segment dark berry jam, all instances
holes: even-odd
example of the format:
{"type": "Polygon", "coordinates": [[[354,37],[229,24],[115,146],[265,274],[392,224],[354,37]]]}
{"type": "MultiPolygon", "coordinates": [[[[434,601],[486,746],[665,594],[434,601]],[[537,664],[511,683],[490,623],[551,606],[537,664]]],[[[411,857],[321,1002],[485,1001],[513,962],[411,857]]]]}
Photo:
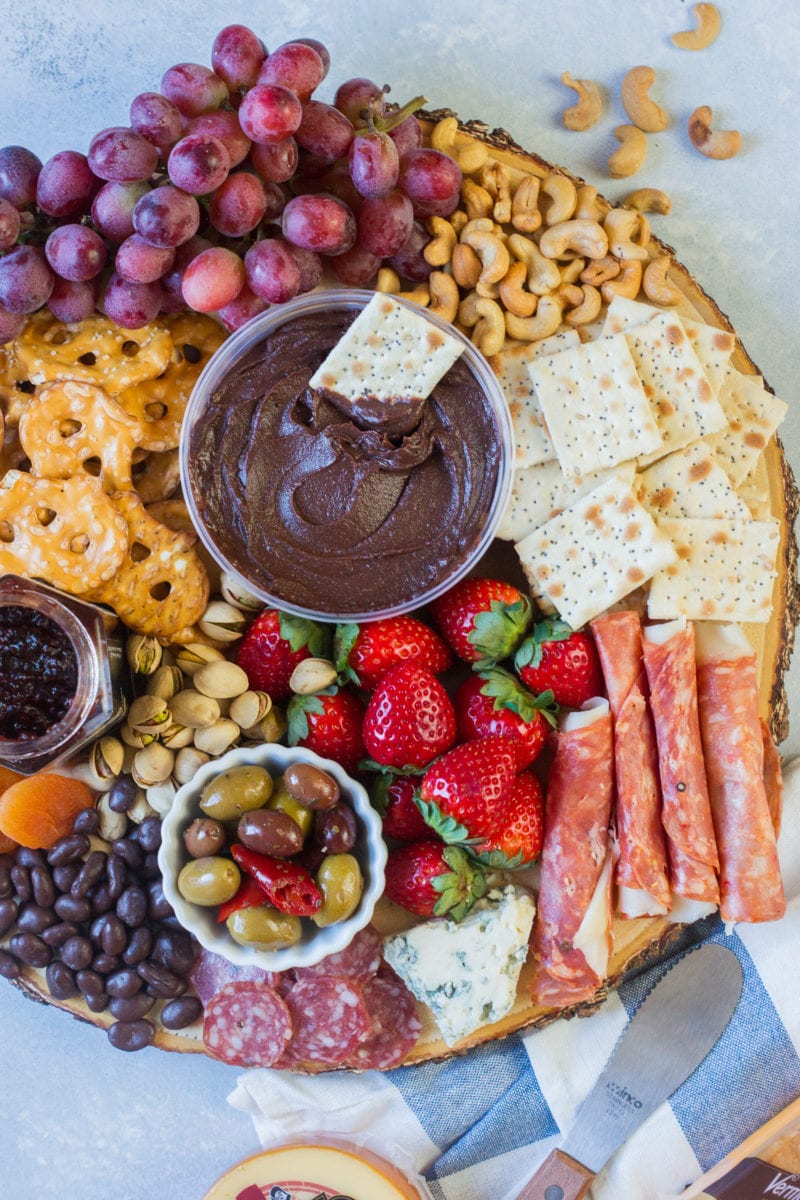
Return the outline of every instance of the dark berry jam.
{"type": "Polygon", "coordinates": [[[0,605],[0,738],[17,741],[29,741],[43,736],[65,715],[76,692],[78,677],[78,662],[72,643],[62,628],[50,617],[34,609],[20,605],[0,605]]]}

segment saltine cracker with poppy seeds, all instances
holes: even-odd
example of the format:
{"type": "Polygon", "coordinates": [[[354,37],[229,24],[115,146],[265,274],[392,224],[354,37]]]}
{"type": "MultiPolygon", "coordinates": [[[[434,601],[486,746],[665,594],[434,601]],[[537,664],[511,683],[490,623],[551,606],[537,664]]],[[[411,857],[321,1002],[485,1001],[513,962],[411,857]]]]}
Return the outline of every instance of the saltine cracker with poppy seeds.
{"type": "Polygon", "coordinates": [[[634,463],[624,463],[615,468],[567,479],[556,460],[524,469],[515,473],[510,499],[497,531],[497,537],[511,541],[518,542],[615,474],[632,483],[634,476],[634,463]]]}
{"type": "Polygon", "coordinates": [[[705,439],[716,459],[726,472],[735,488],[741,486],[752,472],[787,411],[788,405],[768,391],[759,375],[744,374],[734,368],[729,368],[719,395],[719,401],[726,417],[727,427],[705,439]]]}
{"type": "Polygon", "coordinates": [[[700,440],[691,445],[669,454],[636,476],[636,490],[638,497],[655,518],[730,518],[748,520],[752,514],[745,501],[738,496],[725,472],[716,462],[709,448],[700,440]]]}

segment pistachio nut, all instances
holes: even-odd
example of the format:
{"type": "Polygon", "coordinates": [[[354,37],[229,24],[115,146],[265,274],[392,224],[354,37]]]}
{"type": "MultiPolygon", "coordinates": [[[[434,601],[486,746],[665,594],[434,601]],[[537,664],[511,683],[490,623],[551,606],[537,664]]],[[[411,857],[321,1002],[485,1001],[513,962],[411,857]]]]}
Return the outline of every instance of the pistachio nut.
{"type": "Polygon", "coordinates": [[[219,600],[213,600],[207,607],[203,615],[198,622],[200,630],[213,641],[226,643],[238,640],[243,634],[247,619],[242,611],[225,601],[219,600]]]}
{"type": "Polygon", "coordinates": [[[220,579],[220,590],[224,600],[235,607],[245,611],[256,612],[264,607],[263,601],[244,588],[230,573],[222,571],[220,579]]]}
{"type": "MultiPolygon", "coordinates": [[[[126,721],[119,729],[120,736],[123,742],[127,746],[137,750],[147,746],[156,740],[156,734],[153,732],[145,732],[132,728],[126,721]]],[[[124,767],[127,769],[127,762],[124,767]]]]}
{"type": "Polygon", "coordinates": [[[248,690],[232,700],[228,715],[243,729],[247,730],[256,725],[267,716],[272,707],[272,699],[267,693],[260,691],[248,690]]]}
{"type": "Polygon", "coordinates": [[[218,699],[233,699],[249,689],[248,677],[245,671],[235,663],[223,660],[204,665],[194,674],[193,683],[196,690],[204,695],[218,699]]]}
{"type": "Polygon", "coordinates": [[[168,702],[183,686],[184,680],[182,671],[175,665],[163,665],[151,675],[146,688],[146,693],[168,702]]]}
{"type": "Polygon", "coordinates": [[[213,724],[220,716],[219,704],[214,698],[204,696],[192,688],[182,690],[171,700],[171,709],[173,721],[194,729],[203,728],[213,724]]]}
{"type": "Polygon", "coordinates": [[[136,824],[140,824],[145,820],[159,815],[153,807],[149,804],[145,791],[141,790],[137,795],[132,806],[127,811],[127,817],[136,824]]]}
{"type": "Polygon", "coordinates": [[[221,651],[215,647],[209,646],[203,643],[188,643],[181,647],[176,656],[176,664],[186,676],[192,677],[198,669],[208,662],[221,661],[224,657],[221,651]]]}
{"type": "Polygon", "coordinates": [[[272,744],[280,741],[287,731],[287,722],[285,714],[282,709],[273,706],[264,718],[253,727],[246,729],[247,736],[254,740],[272,744]]]}
{"type": "Polygon", "coordinates": [[[191,745],[194,737],[194,729],[174,722],[160,732],[159,739],[164,746],[176,751],[180,749],[191,745]]]}
{"type": "Polygon", "coordinates": [[[103,790],[110,787],[116,777],[122,772],[125,753],[125,747],[119,739],[111,736],[101,738],[92,745],[89,754],[89,766],[96,786],[103,790]]]}
{"type": "Polygon", "coordinates": [[[132,729],[141,733],[151,733],[158,734],[160,727],[165,726],[170,722],[170,711],[166,701],[158,696],[147,694],[135,698],[127,713],[127,723],[132,729]]]}
{"type": "Polygon", "coordinates": [[[127,638],[126,647],[126,656],[129,664],[135,673],[148,676],[158,669],[163,657],[163,649],[159,641],[153,636],[142,634],[133,634],[127,638]]]}
{"type": "Polygon", "coordinates": [[[196,730],[194,738],[194,744],[196,748],[205,752],[214,757],[220,756],[234,744],[240,735],[240,728],[235,722],[227,718],[221,718],[210,725],[196,730]]]}
{"type": "Polygon", "coordinates": [[[162,782],[145,789],[148,804],[161,816],[165,816],[169,812],[177,792],[177,786],[171,777],[162,782]]]}
{"type": "Polygon", "coordinates": [[[138,752],[134,759],[131,774],[137,785],[146,789],[162,782],[171,776],[175,755],[172,750],[158,742],[154,742],[138,752]]]}
{"type": "Polygon", "coordinates": [[[180,785],[190,782],[200,767],[210,760],[211,755],[192,746],[179,749],[176,755],[173,771],[173,777],[176,783],[180,785]]]}
{"type": "Polygon", "coordinates": [[[99,816],[98,833],[105,842],[111,843],[125,837],[128,825],[128,818],[126,812],[116,812],[110,808],[108,795],[104,793],[99,799],[96,806],[99,816]]]}
{"type": "Polygon", "coordinates": [[[333,663],[323,658],[310,657],[300,662],[294,669],[289,680],[289,686],[294,693],[302,695],[311,695],[335,683],[337,676],[337,669],[333,663]]]}

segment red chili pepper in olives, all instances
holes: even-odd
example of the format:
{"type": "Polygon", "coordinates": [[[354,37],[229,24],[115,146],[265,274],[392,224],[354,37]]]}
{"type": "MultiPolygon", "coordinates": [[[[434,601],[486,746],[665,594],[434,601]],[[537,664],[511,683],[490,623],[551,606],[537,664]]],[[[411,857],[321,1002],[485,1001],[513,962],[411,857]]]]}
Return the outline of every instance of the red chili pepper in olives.
{"type": "Polygon", "coordinates": [[[243,879],[235,895],[229,900],[220,905],[217,917],[218,923],[224,923],[231,914],[241,909],[253,907],[268,903],[269,899],[264,890],[252,876],[246,875],[243,879]]]}
{"type": "Polygon", "coordinates": [[[311,916],[320,909],[323,899],[322,893],[308,872],[293,862],[268,857],[239,844],[231,846],[231,855],[240,868],[257,881],[273,905],[282,912],[297,916],[311,916]]]}

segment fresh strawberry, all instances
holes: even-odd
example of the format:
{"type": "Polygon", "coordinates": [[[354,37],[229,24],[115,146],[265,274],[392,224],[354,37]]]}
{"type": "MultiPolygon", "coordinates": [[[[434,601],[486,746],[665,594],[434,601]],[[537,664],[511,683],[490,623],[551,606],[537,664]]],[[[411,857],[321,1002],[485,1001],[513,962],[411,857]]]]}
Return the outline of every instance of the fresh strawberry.
{"type": "Polygon", "coordinates": [[[388,670],[402,661],[413,660],[437,675],[452,666],[452,657],[446,645],[431,628],[415,618],[407,615],[400,615],[359,625],[351,624],[337,626],[334,645],[334,658],[341,677],[367,690],[374,689],[388,670]]]}
{"type": "Polygon", "coordinates": [[[446,846],[429,838],[393,849],[389,854],[385,872],[385,894],[393,902],[422,917],[441,916],[446,914],[457,921],[464,917],[478,898],[486,892],[486,879],[482,869],[469,859],[463,850],[454,846],[446,846]]]}
{"type": "Polygon", "coordinates": [[[468,662],[496,662],[512,654],[523,638],[531,620],[532,608],[529,599],[513,585],[499,580],[483,578],[469,578],[457,584],[430,605],[433,618],[445,641],[458,656],[468,662]]]}
{"type": "Polygon", "coordinates": [[[549,618],[534,625],[531,635],[520,646],[515,657],[514,665],[523,682],[536,694],[551,690],[557,704],[578,709],[586,700],[604,694],[603,676],[596,648],[590,633],[572,630],[567,624],[556,618],[549,618]]]}
{"type": "Polygon", "coordinates": [[[364,717],[363,736],[367,751],[374,761],[381,765],[400,769],[408,767],[423,768],[452,746],[456,738],[456,720],[452,703],[443,686],[427,668],[410,661],[398,664],[386,673],[373,693],[364,717]]]}
{"type": "Polygon", "coordinates": [[[513,740],[502,736],[489,736],[458,745],[429,767],[422,780],[420,791],[420,809],[426,822],[436,834],[449,843],[485,839],[497,833],[505,824],[511,806],[511,788],[517,769],[517,753],[513,740]]]}
{"type": "Polygon", "coordinates": [[[418,792],[417,781],[407,776],[392,777],[382,773],[378,778],[372,790],[372,802],[381,814],[384,835],[400,841],[413,842],[430,836],[430,831],[423,818],[417,805],[418,792]]]}
{"type": "Polygon", "coordinates": [[[509,672],[499,667],[491,667],[477,672],[462,683],[454,697],[459,740],[465,742],[486,736],[499,735],[509,737],[515,744],[517,751],[517,768],[522,770],[534,761],[542,749],[555,721],[553,696],[548,691],[537,698],[509,672]]]}
{"type": "Polygon", "coordinates": [[[292,616],[275,609],[268,609],[262,611],[254,620],[245,634],[238,648],[237,661],[247,674],[251,689],[267,692],[275,703],[283,703],[290,698],[289,678],[298,663],[309,657],[325,656],[327,633],[324,627],[311,620],[292,616]]]}
{"type": "Polygon", "coordinates": [[[542,849],[544,812],[544,792],[541,782],[533,772],[526,770],[517,775],[512,785],[510,814],[500,831],[486,841],[471,848],[481,861],[494,868],[508,868],[528,864],[538,857],[542,849]]]}
{"type": "Polygon", "coordinates": [[[365,707],[356,695],[344,688],[332,688],[310,695],[295,695],[289,704],[287,710],[289,744],[302,746],[338,763],[349,773],[355,772],[365,755],[362,727],[365,707]]]}

